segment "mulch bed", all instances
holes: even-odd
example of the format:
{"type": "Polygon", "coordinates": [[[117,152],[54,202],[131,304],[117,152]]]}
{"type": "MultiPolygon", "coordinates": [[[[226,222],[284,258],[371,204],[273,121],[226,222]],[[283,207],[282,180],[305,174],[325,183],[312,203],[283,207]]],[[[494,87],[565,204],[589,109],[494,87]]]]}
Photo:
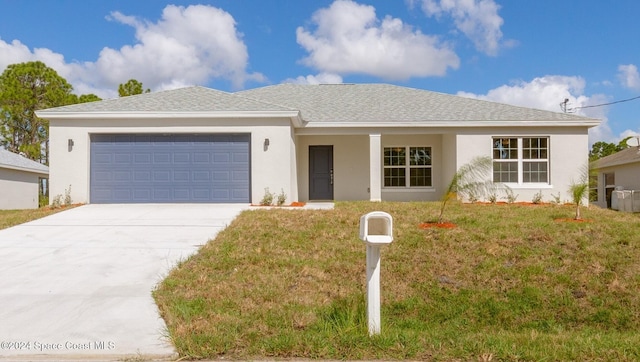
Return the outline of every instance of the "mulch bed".
{"type": "Polygon", "coordinates": [[[448,222],[436,223],[438,222],[427,222],[419,224],[420,229],[440,228],[451,229],[456,227],[456,224],[455,224],[448,222]]]}
{"type": "Polygon", "coordinates": [[[557,218],[553,220],[556,222],[569,222],[584,223],[593,222],[593,220],[591,219],[584,219],[566,218],[557,218]]]}

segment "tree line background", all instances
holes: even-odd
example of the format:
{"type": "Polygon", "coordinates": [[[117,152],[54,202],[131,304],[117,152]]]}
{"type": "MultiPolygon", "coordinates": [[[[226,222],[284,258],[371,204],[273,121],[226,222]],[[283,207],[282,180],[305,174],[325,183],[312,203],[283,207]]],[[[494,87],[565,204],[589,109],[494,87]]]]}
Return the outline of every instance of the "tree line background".
{"type": "MultiPolygon", "coordinates": [[[[49,165],[49,121],[37,117],[35,112],[42,109],[96,101],[100,102],[101,98],[94,94],[77,95],[73,93],[73,87],[53,69],[38,61],[34,61],[9,65],[0,76],[0,145],[5,149],[46,165],[49,165]]],[[[150,92],[150,89],[144,90],[142,84],[133,78],[118,86],[118,92],[120,97],[150,92]]]]}

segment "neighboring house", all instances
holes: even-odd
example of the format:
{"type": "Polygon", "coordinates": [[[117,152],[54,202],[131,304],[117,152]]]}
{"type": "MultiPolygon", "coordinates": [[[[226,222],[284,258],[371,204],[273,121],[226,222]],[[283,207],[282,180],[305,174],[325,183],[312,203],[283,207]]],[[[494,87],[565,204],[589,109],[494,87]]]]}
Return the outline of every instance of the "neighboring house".
{"type": "Polygon", "coordinates": [[[493,180],[509,185],[520,200],[530,201],[540,190],[548,201],[552,194],[566,194],[572,178],[579,176],[581,167],[588,163],[588,129],[599,124],[599,120],[568,114],[545,111],[384,84],[295,85],[281,84],[233,93],[229,93],[202,87],[192,87],[48,109],[37,112],[38,116],[50,120],[51,193],[60,195],[71,185],[72,199],[77,202],[97,203],[214,202],[259,203],[267,189],[276,194],[284,192],[288,202],[316,200],[438,200],[458,168],[479,155],[494,158],[493,180]]]}
{"type": "Polygon", "coordinates": [[[48,167],[42,164],[1,148],[0,149],[0,209],[29,209],[38,208],[39,204],[39,183],[41,178],[47,178],[49,173],[48,167]]]}
{"type": "Polygon", "coordinates": [[[612,204],[612,193],[617,187],[621,190],[640,190],[640,147],[630,147],[608,156],[604,157],[593,162],[592,167],[597,173],[597,201],[592,201],[596,206],[611,208],[612,204]]]}

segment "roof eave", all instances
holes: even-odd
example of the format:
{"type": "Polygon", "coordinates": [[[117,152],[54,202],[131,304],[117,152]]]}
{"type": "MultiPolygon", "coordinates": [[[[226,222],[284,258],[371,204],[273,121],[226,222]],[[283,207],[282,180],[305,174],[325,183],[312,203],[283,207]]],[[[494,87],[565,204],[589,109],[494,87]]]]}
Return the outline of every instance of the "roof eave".
{"type": "Polygon", "coordinates": [[[316,121],[308,122],[305,128],[359,128],[372,127],[395,128],[399,127],[414,128],[418,128],[431,127],[435,128],[442,127],[458,127],[462,128],[477,127],[538,127],[542,126],[551,127],[594,127],[600,124],[600,120],[588,120],[534,121],[458,121],[421,121],[399,122],[326,122],[316,121]]]}
{"type": "Polygon", "coordinates": [[[36,111],[36,115],[41,118],[49,120],[77,120],[100,119],[164,119],[171,118],[194,119],[219,118],[290,118],[295,127],[302,127],[304,124],[299,111],[295,110],[288,111],[204,111],[182,112],[178,111],[174,112],[167,112],[139,111],[133,112],[129,111],[107,112],[58,112],[36,111]]]}
{"type": "Polygon", "coordinates": [[[50,175],[48,171],[39,170],[30,168],[11,165],[5,164],[1,164],[0,162],[0,168],[8,169],[26,172],[32,173],[40,175],[46,176],[50,175]]]}

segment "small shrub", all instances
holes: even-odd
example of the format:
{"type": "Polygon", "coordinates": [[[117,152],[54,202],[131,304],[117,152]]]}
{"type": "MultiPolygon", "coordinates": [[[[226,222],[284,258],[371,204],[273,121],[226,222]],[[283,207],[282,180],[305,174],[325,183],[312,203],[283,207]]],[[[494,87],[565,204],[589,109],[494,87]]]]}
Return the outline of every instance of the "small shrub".
{"type": "Polygon", "coordinates": [[[274,194],[269,191],[269,188],[265,188],[265,193],[260,203],[261,206],[269,206],[273,204],[274,196],[274,194]]]}
{"type": "Polygon", "coordinates": [[[494,192],[492,192],[492,193],[488,195],[488,200],[491,204],[495,204],[497,201],[497,194],[494,192]]]}
{"type": "Polygon", "coordinates": [[[471,190],[473,191],[470,191],[468,195],[468,199],[470,203],[475,203],[479,201],[479,197],[476,191],[471,190]]]}
{"type": "Polygon", "coordinates": [[[276,202],[278,206],[282,206],[285,202],[287,198],[286,194],[285,194],[283,189],[281,189],[281,193],[277,195],[277,200],[276,202]]]}
{"type": "Polygon", "coordinates": [[[52,198],[51,207],[54,208],[60,208],[62,205],[62,195],[58,194],[59,195],[54,196],[53,200],[52,198]]]}
{"type": "Polygon", "coordinates": [[[562,193],[558,192],[558,195],[551,194],[553,200],[550,202],[557,205],[560,205],[562,203],[561,198],[561,194],[562,193]]]}
{"type": "Polygon", "coordinates": [[[71,205],[72,204],[71,191],[71,185],[69,185],[69,188],[65,190],[64,204],[67,206],[71,205]]]}
{"type": "Polygon", "coordinates": [[[538,193],[534,194],[533,198],[532,199],[532,203],[535,204],[540,204],[542,202],[542,198],[543,198],[541,190],[538,193]]]}
{"type": "Polygon", "coordinates": [[[510,188],[506,188],[505,191],[506,195],[506,199],[509,204],[510,204],[514,203],[517,199],[519,195],[520,194],[514,194],[513,190],[510,188]]]}

